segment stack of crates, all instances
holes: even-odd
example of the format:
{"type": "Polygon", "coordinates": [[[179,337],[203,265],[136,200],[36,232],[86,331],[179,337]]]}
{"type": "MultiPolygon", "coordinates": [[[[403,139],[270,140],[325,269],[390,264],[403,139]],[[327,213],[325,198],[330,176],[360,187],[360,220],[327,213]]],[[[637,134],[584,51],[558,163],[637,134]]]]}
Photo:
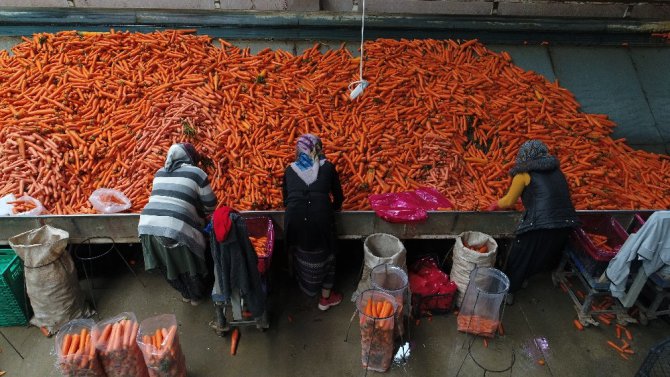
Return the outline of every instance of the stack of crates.
{"type": "Polygon", "coordinates": [[[24,288],[24,274],[22,261],[15,253],[12,249],[0,249],[0,271],[1,275],[0,284],[0,302],[3,302],[0,306],[0,326],[19,326],[24,325],[28,322],[29,316],[28,304],[24,288]]]}
{"type": "Polygon", "coordinates": [[[575,228],[571,234],[570,239],[575,258],[573,258],[575,263],[579,265],[580,269],[585,273],[592,277],[598,277],[604,273],[610,261],[617,253],[628,237],[628,233],[613,217],[587,216],[580,216],[580,220],[582,224],[581,228],[575,228]],[[604,236],[607,240],[606,245],[609,247],[597,246],[589,234],[604,236]]]}

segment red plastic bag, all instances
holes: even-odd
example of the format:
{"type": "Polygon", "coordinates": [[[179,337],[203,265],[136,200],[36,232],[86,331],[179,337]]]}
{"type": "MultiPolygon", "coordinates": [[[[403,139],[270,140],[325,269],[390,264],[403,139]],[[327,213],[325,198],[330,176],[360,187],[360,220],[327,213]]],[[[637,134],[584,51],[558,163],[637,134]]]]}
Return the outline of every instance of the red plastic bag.
{"type": "Polygon", "coordinates": [[[372,208],[379,217],[389,222],[395,223],[418,222],[426,220],[428,216],[427,211],[432,210],[445,209],[453,206],[451,202],[434,188],[422,188],[415,190],[396,193],[376,194],[369,195],[369,200],[372,208]]]}

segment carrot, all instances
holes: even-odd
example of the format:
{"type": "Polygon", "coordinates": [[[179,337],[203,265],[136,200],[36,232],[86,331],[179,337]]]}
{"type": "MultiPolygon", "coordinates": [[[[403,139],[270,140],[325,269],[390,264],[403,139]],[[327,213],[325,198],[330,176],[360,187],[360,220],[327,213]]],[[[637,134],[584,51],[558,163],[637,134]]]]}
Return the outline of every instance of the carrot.
{"type": "Polygon", "coordinates": [[[79,346],[80,339],[79,336],[81,335],[77,334],[73,334],[75,335],[72,335],[72,342],[71,342],[69,350],[67,351],[67,355],[70,355],[75,353],[79,346]]]}
{"type": "Polygon", "coordinates": [[[632,334],[627,328],[625,329],[624,330],[626,337],[628,340],[632,340],[633,339],[632,334]]]}
{"type": "Polygon", "coordinates": [[[72,341],[72,335],[70,334],[66,334],[63,339],[62,341],[61,348],[61,355],[65,356],[66,355],[68,354],[68,351],[72,341]]]}
{"type": "Polygon", "coordinates": [[[237,348],[239,340],[240,335],[238,327],[237,329],[236,327],[233,331],[231,338],[230,354],[233,356],[236,355],[237,348]]]}
{"type": "Polygon", "coordinates": [[[166,349],[172,349],[173,347],[173,343],[176,336],[177,326],[173,325],[168,329],[165,344],[166,349]]]}
{"type": "Polygon", "coordinates": [[[611,341],[607,341],[607,344],[611,347],[620,352],[624,352],[623,351],[621,348],[611,341]]]}
{"type": "Polygon", "coordinates": [[[574,321],[573,319],[573,323],[576,328],[581,331],[584,330],[584,327],[579,320],[575,319],[574,321]]]}
{"type": "Polygon", "coordinates": [[[488,348],[488,341],[485,337],[483,340],[483,344],[485,348],[488,348]]]}
{"type": "Polygon", "coordinates": [[[109,337],[112,330],[112,324],[106,324],[102,332],[98,341],[102,343],[104,343],[108,341],[108,337],[109,337]]]}
{"type": "Polygon", "coordinates": [[[498,333],[500,336],[504,336],[504,329],[502,323],[499,323],[498,328],[498,333]]]}
{"type": "Polygon", "coordinates": [[[163,340],[161,329],[156,329],[155,334],[155,335],[157,346],[156,348],[160,348],[162,344],[163,340]]]}
{"type": "Polygon", "coordinates": [[[382,305],[382,309],[379,317],[381,318],[385,318],[390,316],[392,314],[393,308],[392,304],[389,301],[385,300],[384,300],[382,305]]]}
{"type": "Polygon", "coordinates": [[[617,324],[616,329],[616,337],[619,339],[621,339],[621,326],[620,328],[617,324]]]}

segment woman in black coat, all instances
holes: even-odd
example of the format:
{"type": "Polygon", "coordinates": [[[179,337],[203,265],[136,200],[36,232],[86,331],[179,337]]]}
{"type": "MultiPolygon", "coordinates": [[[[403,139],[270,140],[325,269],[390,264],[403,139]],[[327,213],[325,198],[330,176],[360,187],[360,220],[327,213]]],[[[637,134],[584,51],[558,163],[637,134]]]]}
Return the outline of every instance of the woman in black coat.
{"type": "Polygon", "coordinates": [[[525,208],[521,222],[516,231],[516,238],[508,256],[505,272],[510,280],[509,293],[505,301],[511,305],[514,300],[514,295],[529,277],[556,264],[567,241],[570,229],[578,225],[578,221],[565,176],[560,169],[558,159],[551,155],[546,145],[538,140],[528,140],[521,146],[517,156],[515,165],[509,172],[513,178],[511,186],[507,195],[489,206],[489,210],[512,208],[520,197],[525,208]]]}
{"type": "Polygon", "coordinates": [[[334,165],[325,158],[321,139],[311,134],[304,134],[298,139],[296,149],[296,160],[285,169],[283,184],[283,201],[286,208],[284,228],[286,245],[295,256],[295,268],[300,288],[309,296],[315,296],[321,289],[321,295],[318,306],[320,310],[325,310],[340,303],[343,295],[332,291],[335,274],[335,245],[334,212],[340,210],[344,199],[339,177],[334,165]]]}

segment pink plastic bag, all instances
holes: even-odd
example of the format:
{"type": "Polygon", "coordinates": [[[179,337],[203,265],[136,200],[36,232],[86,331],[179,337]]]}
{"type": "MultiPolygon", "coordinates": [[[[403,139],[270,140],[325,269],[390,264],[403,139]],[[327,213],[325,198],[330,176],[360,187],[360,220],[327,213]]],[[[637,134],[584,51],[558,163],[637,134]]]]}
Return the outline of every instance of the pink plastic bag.
{"type": "Polygon", "coordinates": [[[414,191],[408,191],[396,193],[376,194],[369,195],[369,200],[373,209],[379,217],[389,222],[395,223],[418,222],[426,220],[428,216],[426,211],[450,208],[454,205],[438,191],[433,188],[421,188],[414,191]]]}

